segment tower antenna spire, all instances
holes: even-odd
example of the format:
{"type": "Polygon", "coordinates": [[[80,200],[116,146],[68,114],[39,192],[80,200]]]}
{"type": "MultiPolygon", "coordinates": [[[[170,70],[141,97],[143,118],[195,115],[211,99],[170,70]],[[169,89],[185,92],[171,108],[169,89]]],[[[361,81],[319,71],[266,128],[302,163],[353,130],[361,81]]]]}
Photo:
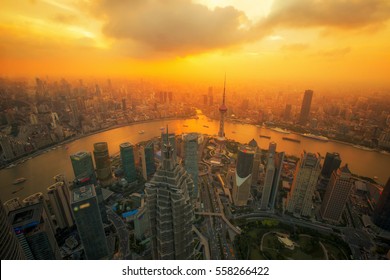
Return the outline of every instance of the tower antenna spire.
{"type": "Polygon", "coordinates": [[[225,104],[225,96],[226,82],[226,71],[225,73],[224,83],[223,98],[223,104],[225,104]]]}

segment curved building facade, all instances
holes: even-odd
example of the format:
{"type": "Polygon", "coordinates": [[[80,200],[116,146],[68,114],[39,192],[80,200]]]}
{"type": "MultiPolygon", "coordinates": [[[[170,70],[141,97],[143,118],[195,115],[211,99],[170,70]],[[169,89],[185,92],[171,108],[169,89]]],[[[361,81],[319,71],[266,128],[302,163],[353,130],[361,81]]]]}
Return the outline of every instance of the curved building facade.
{"type": "Polygon", "coordinates": [[[7,215],[4,206],[0,200],[1,207],[0,205],[0,222],[1,226],[0,231],[0,260],[20,260],[24,259],[24,256],[17,238],[14,233],[8,220],[8,216],[7,215]]]}

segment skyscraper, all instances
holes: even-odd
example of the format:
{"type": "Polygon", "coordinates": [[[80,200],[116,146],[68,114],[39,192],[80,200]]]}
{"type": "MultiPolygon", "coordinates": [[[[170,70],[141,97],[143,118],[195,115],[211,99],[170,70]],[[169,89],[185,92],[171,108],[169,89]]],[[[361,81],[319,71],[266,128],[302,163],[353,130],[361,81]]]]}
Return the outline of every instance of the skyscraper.
{"type": "Polygon", "coordinates": [[[307,122],[309,118],[311,106],[312,99],[313,95],[313,91],[311,90],[306,90],[304,94],[304,98],[303,98],[301,110],[299,119],[299,123],[303,125],[305,125],[307,122]]]}
{"type": "Polygon", "coordinates": [[[93,151],[96,169],[97,178],[102,186],[107,186],[111,184],[112,182],[112,177],[111,162],[109,156],[108,146],[107,142],[99,142],[94,144],[94,151],[93,151]]]}
{"type": "Polygon", "coordinates": [[[277,193],[279,188],[281,172],[283,165],[284,156],[284,152],[276,153],[276,143],[271,142],[269,146],[269,151],[267,155],[264,184],[263,187],[261,203],[260,208],[262,210],[273,210],[275,205],[277,193]]]}
{"type": "Polygon", "coordinates": [[[224,123],[225,115],[228,109],[225,104],[225,97],[226,79],[226,75],[225,77],[223,94],[223,98],[221,106],[219,107],[220,115],[220,125],[218,135],[218,137],[220,141],[224,141],[225,140],[224,123]]]}
{"type": "Polygon", "coordinates": [[[323,165],[323,167],[320,174],[326,178],[330,178],[330,176],[334,173],[332,172],[336,170],[340,167],[341,161],[340,155],[337,153],[328,153],[327,151],[323,165]]]}
{"type": "Polygon", "coordinates": [[[290,121],[291,119],[292,106],[291,104],[287,104],[284,111],[283,118],[286,121],[290,121]]]}
{"type": "Polygon", "coordinates": [[[102,220],[98,203],[98,199],[93,185],[89,185],[78,188],[72,190],[71,195],[71,204],[72,210],[83,247],[87,259],[94,260],[105,259],[109,257],[109,252],[102,220]]]}
{"type": "Polygon", "coordinates": [[[293,182],[290,192],[287,197],[287,203],[286,210],[289,212],[299,216],[311,216],[312,207],[313,205],[312,201],[315,189],[320,172],[321,168],[320,163],[321,157],[318,155],[304,151],[297,165],[293,182]]]}
{"type": "Polygon", "coordinates": [[[0,200],[0,226],[1,224],[0,231],[0,260],[20,260],[25,258],[22,249],[18,240],[15,235],[7,216],[5,209],[2,202],[0,200]]]}
{"type": "Polygon", "coordinates": [[[136,174],[135,164],[134,155],[134,148],[132,144],[128,142],[120,144],[120,155],[123,169],[125,178],[129,182],[133,182],[137,179],[136,174]]]}
{"type": "Polygon", "coordinates": [[[189,133],[191,134],[184,135],[184,158],[185,168],[186,170],[192,177],[194,185],[193,196],[194,197],[196,198],[198,194],[198,139],[198,134],[194,133],[189,133]]]}
{"type": "Polygon", "coordinates": [[[71,214],[70,203],[66,194],[69,191],[66,186],[64,182],[56,182],[56,183],[48,187],[47,192],[51,207],[56,218],[57,226],[62,229],[67,228],[73,226],[73,219],[71,214]]]}
{"type": "Polygon", "coordinates": [[[41,260],[49,260],[60,259],[59,249],[50,223],[44,209],[43,204],[41,202],[29,205],[10,212],[8,216],[9,220],[12,225],[13,229],[25,255],[26,259],[41,260]]]}
{"type": "Polygon", "coordinates": [[[143,177],[146,181],[152,174],[154,174],[156,170],[155,159],[154,148],[154,144],[151,140],[150,142],[145,145],[146,146],[141,146],[139,150],[139,154],[141,163],[143,177]]]}
{"type": "Polygon", "coordinates": [[[269,204],[270,196],[273,184],[275,172],[275,167],[274,156],[271,152],[268,156],[265,173],[264,184],[262,193],[260,209],[263,210],[267,210],[269,206],[269,204]]]}
{"type": "Polygon", "coordinates": [[[283,167],[283,163],[285,154],[284,152],[280,152],[275,155],[275,170],[272,188],[271,191],[269,203],[269,207],[272,211],[275,207],[276,201],[278,189],[279,189],[280,180],[283,167]]]}
{"type": "Polygon", "coordinates": [[[91,177],[96,178],[94,167],[91,154],[92,153],[84,151],[80,151],[70,156],[73,169],[75,178],[87,177],[91,177]]]}
{"type": "Polygon", "coordinates": [[[174,160],[172,147],[169,143],[163,147],[162,162],[152,179],[146,185],[145,191],[147,207],[150,221],[151,233],[152,254],[154,259],[171,260],[177,259],[181,260],[192,259],[194,252],[192,227],[194,210],[191,200],[191,195],[193,187],[193,181],[185,169],[174,160]]]}
{"type": "Polygon", "coordinates": [[[252,173],[252,185],[255,186],[257,185],[258,181],[260,167],[261,159],[261,149],[259,149],[259,148],[256,141],[253,139],[247,144],[253,148],[255,152],[253,164],[252,173]]]}
{"type": "Polygon", "coordinates": [[[389,178],[385,186],[373,213],[373,222],[379,227],[385,230],[390,231],[390,178],[389,178]]]}
{"type": "Polygon", "coordinates": [[[353,185],[352,182],[352,176],[347,164],[343,167],[333,171],[332,175],[327,188],[321,207],[320,212],[323,219],[337,223],[340,221],[343,212],[350,193],[353,185]]]}
{"type": "Polygon", "coordinates": [[[252,174],[253,164],[255,152],[253,148],[249,146],[240,146],[238,150],[235,179],[233,185],[233,192],[232,192],[234,204],[237,206],[243,206],[247,205],[250,193],[250,189],[252,182],[252,174]]]}

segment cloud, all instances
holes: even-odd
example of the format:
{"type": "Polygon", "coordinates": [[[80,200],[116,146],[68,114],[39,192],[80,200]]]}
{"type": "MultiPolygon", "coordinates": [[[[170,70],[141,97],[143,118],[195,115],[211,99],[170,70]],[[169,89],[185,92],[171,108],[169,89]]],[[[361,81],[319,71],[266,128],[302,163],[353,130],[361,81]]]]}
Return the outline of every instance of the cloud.
{"type": "Polygon", "coordinates": [[[102,32],[108,37],[139,44],[140,46],[157,52],[170,53],[177,55],[183,55],[242,44],[247,41],[253,40],[253,35],[250,30],[252,25],[244,13],[230,6],[211,10],[205,6],[194,3],[189,0],[142,0],[126,1],[100,0],[94,7],[95,12],[104,20],[102,32]]]}
{"type": "Polygon", "coordinates": [[[79,18],[76,16],[72,14],[70,14],[58,13],[51,17],[51,21],[52,20],[59,23],[66,24],[71,24],[75,23],[79,21],[79,18]]]}
{"type": "Polygon", "coordinates": [[[386,21],[390,18],[390,2],[387,0],[302,0],[276,0],[271,8],[271,12],[264,24],[270,27],[282,26],[293,27],[330,27],[342,29],[349,29],[364,28],[368,26],[380,24],[386,21]]]}
{"type": "Polygon", "coordinates": [[[332,59],[340,58],[345,56],[346,55],[351,52],[351,48],[349,47],[345,47],[343,48],[339,48],[327,50],[323,50],[318,52],[317,55],[327,58],[332,59]]]}
{"type": "Polygon", "coordinates": [[[282,46],[281,49],[283,51],[296,52],[300,52],[308,49],[309,47],[309,45],[307,44],[300,43],[297,43],[293,44],[287,44],[282,46]]]}
{"type": "MultiPolygon", "coordinates": [[[[258,41],[271,34],[278,28],[302,28],[321,27],[325,30],[335,28],[349,31],[353,29],[357,30],[381,25],[390,18],[390,5],[388,0],[275,0],[268,16],[256,22],[250,21],[244,13],[231,6],[222,8],[218,6],[212,10],[203,5],[195,3],[190,0],[134,0],[130,1],[112,0],[97,0],[86,2],[91,4],[95,15],[102,20],[102,31],[105,36],[112,39],[117,50],[124,50],[126,54],[131,56],[166,55],[182,56],[242,45],[249,42],[258,41]]],[[[295,46],[296,51],[303,46],[295,46]]]]}

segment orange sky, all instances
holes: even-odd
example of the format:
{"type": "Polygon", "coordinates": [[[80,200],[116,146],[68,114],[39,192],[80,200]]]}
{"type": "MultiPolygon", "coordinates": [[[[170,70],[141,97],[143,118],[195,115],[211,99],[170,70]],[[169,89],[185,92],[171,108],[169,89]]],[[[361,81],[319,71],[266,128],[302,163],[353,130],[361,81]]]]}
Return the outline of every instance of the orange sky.
{"type": "Polygon", "coordinates": [[[94,76],[151,77],[179,81],[193,81],[212,82],[223,79],[224,72],[228,73],[229,81],[240,83],[251,83],[257,81],[279,81],[283,83],[296,83],[309,85],[351,83],[390,87],[390,0],[209,0],[134,0],[130,1],[110,0],[2,0],[0,12],[0,75],[5,76],[94,76]]]}

